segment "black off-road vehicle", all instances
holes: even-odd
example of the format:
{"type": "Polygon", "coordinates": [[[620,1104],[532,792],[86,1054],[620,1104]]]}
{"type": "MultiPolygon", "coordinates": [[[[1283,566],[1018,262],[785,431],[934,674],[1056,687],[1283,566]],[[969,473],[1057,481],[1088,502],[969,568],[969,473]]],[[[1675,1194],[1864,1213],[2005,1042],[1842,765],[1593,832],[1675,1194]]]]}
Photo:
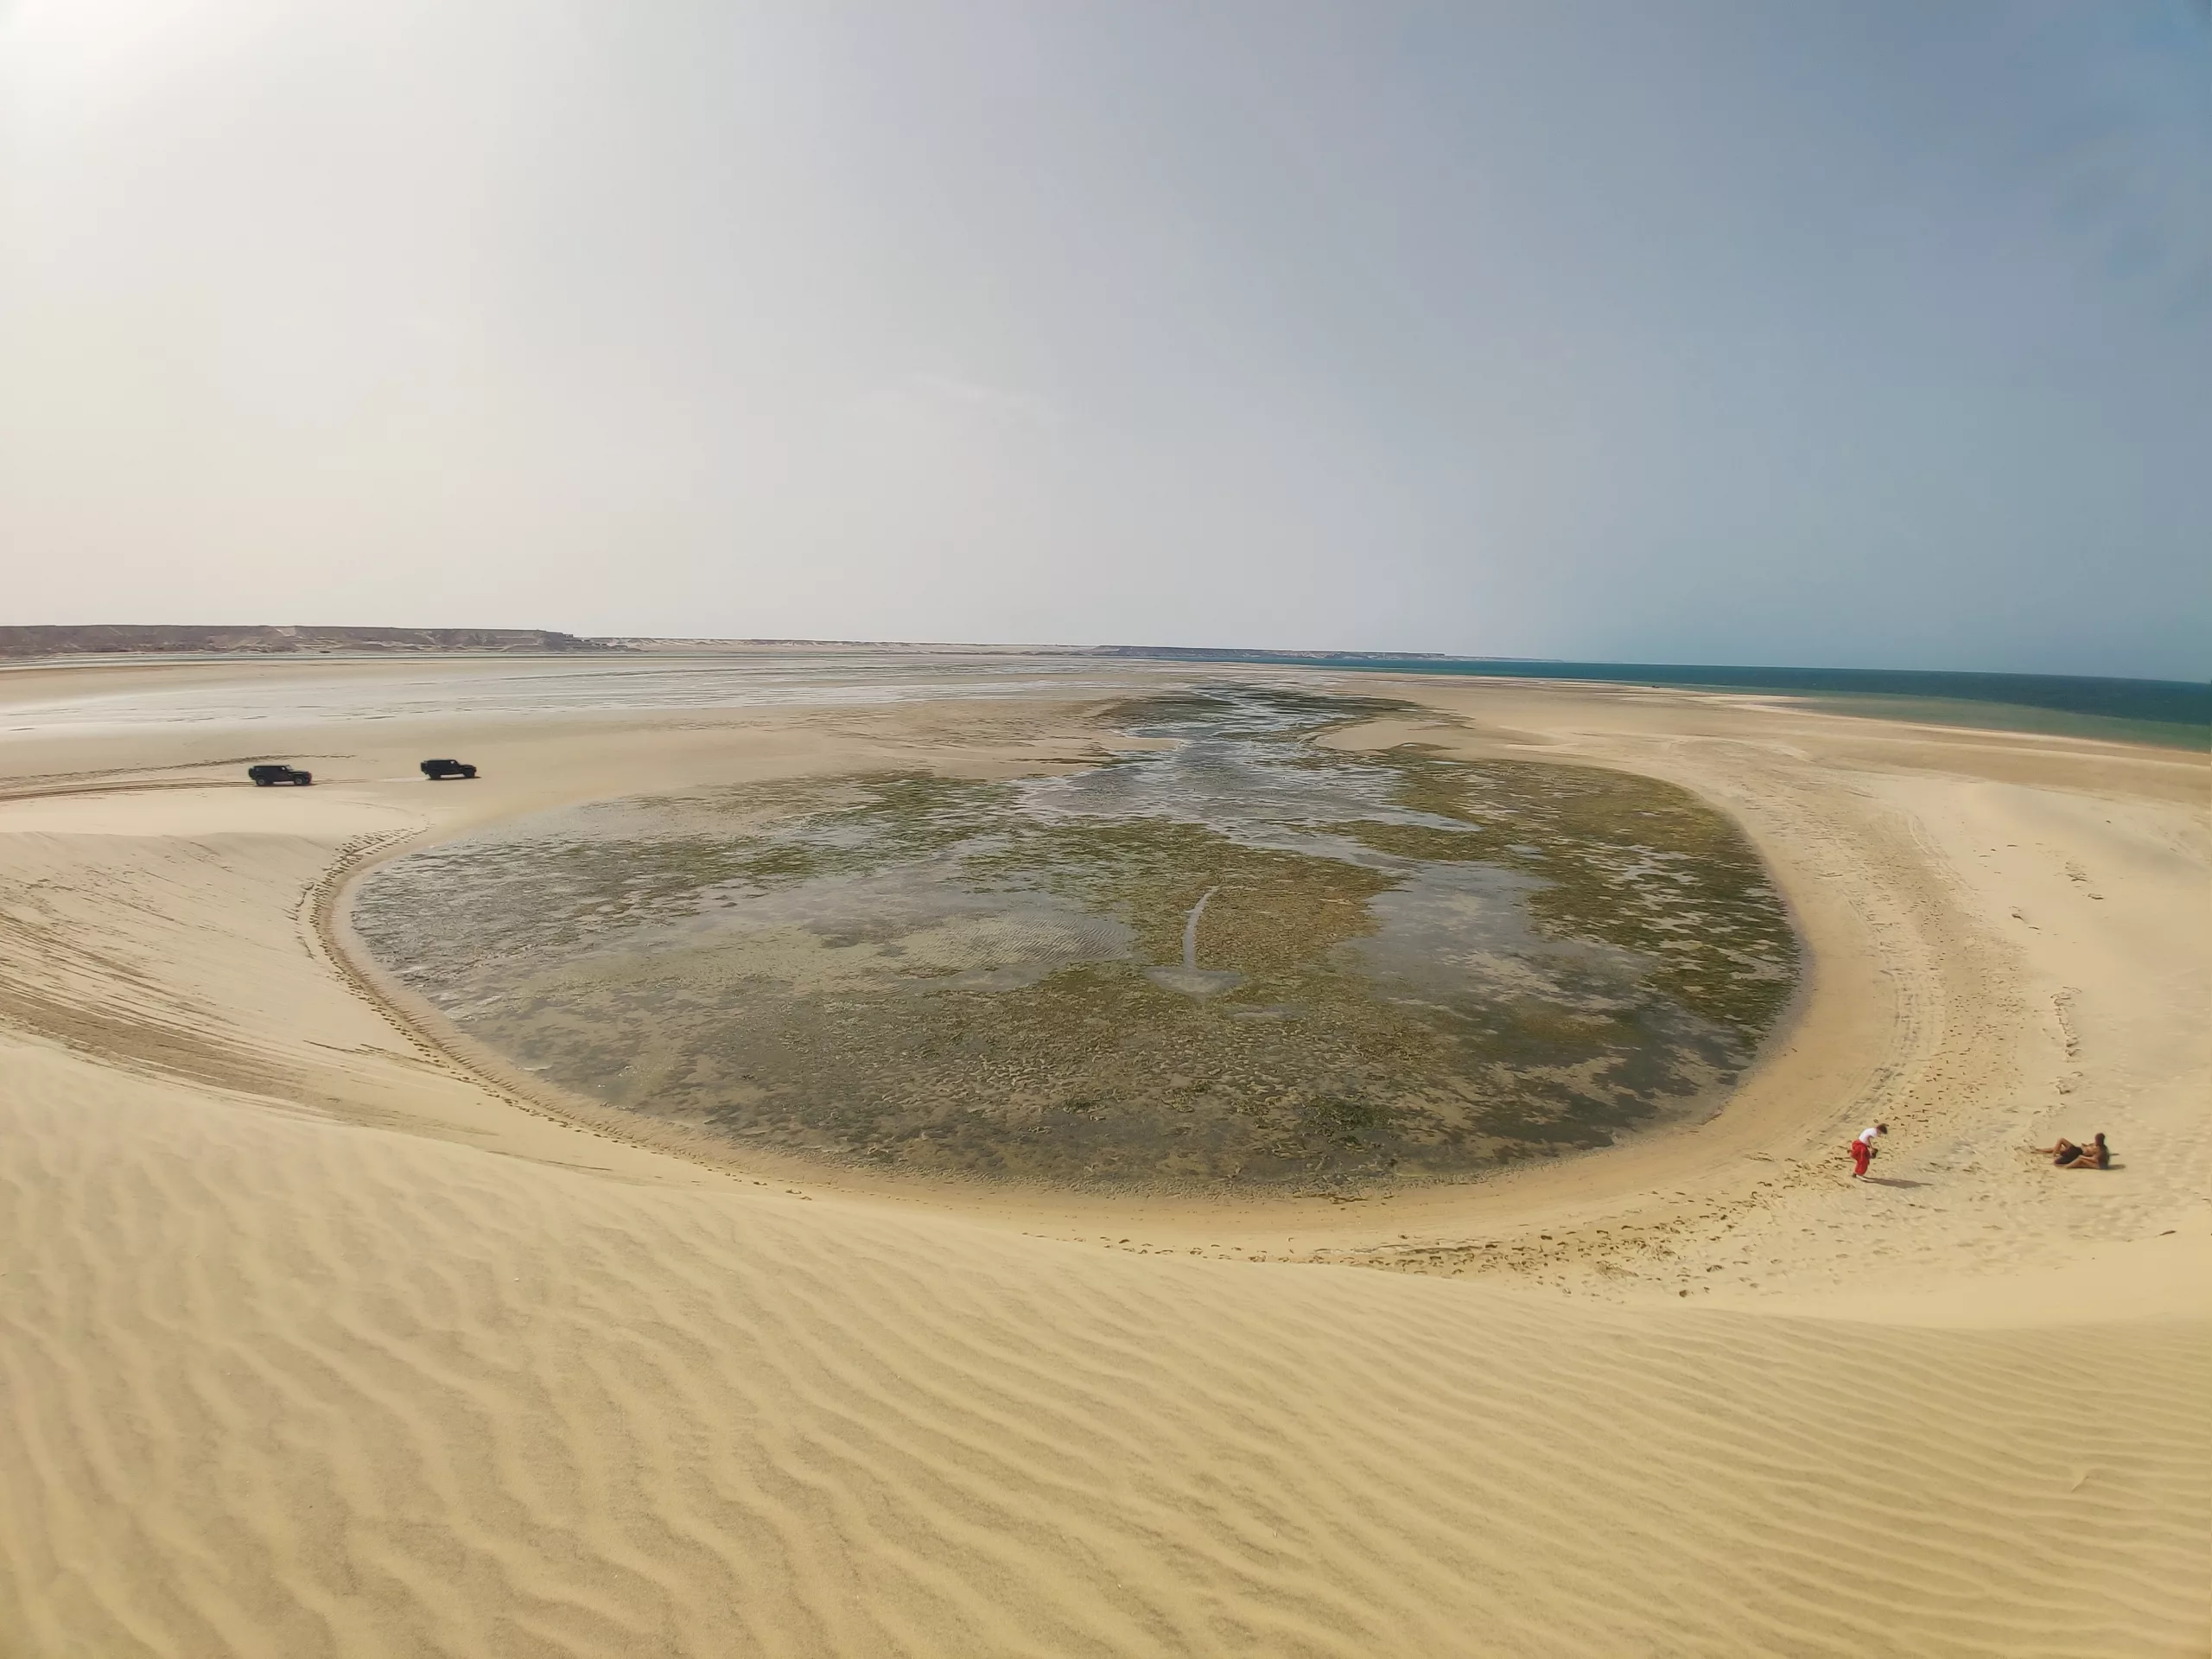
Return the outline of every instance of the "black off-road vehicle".
{"type": "Polygon", "coordinates": [[[250,766],[247,774],[256,786],[268,786],[276,785],[308,785],[313,783],[311,772],[284,764],[269,763],[250,766]]]}
{"type": "Polygon", "coordinates": [[[420,770],[429,779],[434,781],[448,779],[473,779],[477,776],[477,768],[474,765],[450,759],[432,759],[420,762],[420,770]]]}

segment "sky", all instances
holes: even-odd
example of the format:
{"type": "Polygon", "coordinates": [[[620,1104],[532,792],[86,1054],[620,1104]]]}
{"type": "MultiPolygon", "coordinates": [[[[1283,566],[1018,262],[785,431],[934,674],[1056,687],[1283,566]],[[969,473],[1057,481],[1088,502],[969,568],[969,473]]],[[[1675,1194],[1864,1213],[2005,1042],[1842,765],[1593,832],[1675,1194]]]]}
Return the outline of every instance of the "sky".
{"type": "Polygon", "coordinates": [[[1281,646],[1678,663],[1885,666],[2212,678],[2212,13],[2202,0],[0,0],[0,622],[257,622],[556,627],[582,633],[1281,646]]]}

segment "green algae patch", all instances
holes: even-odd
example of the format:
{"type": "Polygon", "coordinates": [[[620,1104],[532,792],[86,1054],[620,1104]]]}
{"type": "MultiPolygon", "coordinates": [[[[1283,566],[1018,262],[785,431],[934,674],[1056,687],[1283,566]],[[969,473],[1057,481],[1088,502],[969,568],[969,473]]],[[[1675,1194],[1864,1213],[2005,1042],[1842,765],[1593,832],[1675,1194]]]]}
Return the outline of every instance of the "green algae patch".
{"type": "Polygon", "coordinates": [[[1069,775],[989,784],[890,771],[822,784],[636,798],[524,823],[395,861],[363,886],[354,925],[379,957],[473,1035],[552,1081],[618,1108],[711,1130],[741,1146],[887,1172],[1098,1188],[1254,1188],[1456,1179],[1518,1158],[1589,1146],[1711,1100],[1745,1065],[1795,984],[1796,940],[1752,850],[1725,817],[1672,785],[1599,769],[1532,762],[1455,763],[1418,750],[1353,756],[1313,747],[1313,734],[1404,706],[1234,686],[1116,706],[1105,723],[1180,742],[1069,775]]]}
{"type": "Polygon", "coordinates": [[[1317,959],[1333,945],[1374,930],[1368,901],[1396,884],[1389,874],[1326,857],[1242,843],[1205,826],[1148,818],[1123,821],[1075,820],[1025,828],[968,861],[967,870],[976,880],[1000,881],[1014,891],[1034,887],[1113,913],[1129,924],[1139,958],[1163,963],[1175,959],[1190,910],[1211,890],[1216,893],[1205,916],[1208,956],[1250,974],[1278,971],[1285,963],[1317,959]]]}
{"type": "Polygon", "coordinates": [[[1797,970],[1797,938],[1752,847],[1732,823],[1688,791],[1653,778],[1595,767],[1520,761],[1456,762],[1408,756],[1398,799],[1414,810],[1453,821],[1452,826],[1367,822],[1337,826],[1339,831],[1379,851],[1414,860],[1481,861],[1525,873],[1544,883],[1528,900],[1530,915],[1554,936],[1600,941],[1645,955],[1649,979],[1691,1010],[1756,1041],[1781,1014],[1793,993],[1797,970]]]}

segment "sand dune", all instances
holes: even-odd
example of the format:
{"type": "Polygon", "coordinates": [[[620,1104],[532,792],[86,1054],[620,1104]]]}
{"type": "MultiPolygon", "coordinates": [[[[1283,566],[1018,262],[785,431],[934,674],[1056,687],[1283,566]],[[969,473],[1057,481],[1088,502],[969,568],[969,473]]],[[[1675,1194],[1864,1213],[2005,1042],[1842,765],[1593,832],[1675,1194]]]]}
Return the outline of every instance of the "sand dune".
{"type": "Polygon", "coordinates": [[[31,1655],[2203,1653],[2212,1616],[2212,1308],[2207,1306],[2207,842],[2202,762],[2106,746],[1929,733],[1685,695],[1420,687],[1472,723],[1429,734],[1466,746],[1520,741],[1676,775],[1733,809],[1770,853],[1816,953],[1803,1017],[1713,1122],[1480,1187],[1382,1206],[1258,1206],[1231,1215],[893,1194],[703,1162],[535,1113],[372,1001],[315,925],[334,872],[396,838],[645,784],[837,766],[891,753],[988,773],[1082,753],[1077,701],[747,711],[563,725],[483,716],[448,746],[487,763],[483,788],[437,790],[407,779],[422,728],[334,722],[254,736],[330,755],[312,792],[248,791],[194,769],[245,752],[221,721],[10,737],[0,887],[0,1651],[31,1655]],[[2110,1130],[2126,1168],[2068,1178],[2018,1153],[2049,1128],[2110,1130]],[[1871,1113],[1897,1128],[1876,1189],[1843,1180],[1836,1141],[1871,1113]]]}

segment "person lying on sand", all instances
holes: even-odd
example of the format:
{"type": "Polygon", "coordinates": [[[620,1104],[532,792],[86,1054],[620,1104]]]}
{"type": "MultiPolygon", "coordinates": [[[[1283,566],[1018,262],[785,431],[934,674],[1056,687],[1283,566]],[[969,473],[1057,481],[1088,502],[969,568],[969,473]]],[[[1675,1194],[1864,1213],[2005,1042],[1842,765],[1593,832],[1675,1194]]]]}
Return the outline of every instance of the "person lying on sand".
{"type": "Polygon", "coordinates": [[[2062,1167],[2105,1169],[2109,1167],[2109,1152],[2104,1134],[2100,1132],[2094,1135],[2093,1144],[2082,1147],[2061,1137],[2052,1147],[2033,1149],[2038,1153],[2050,1155],[2055,1165],[2062,1167]]]}

